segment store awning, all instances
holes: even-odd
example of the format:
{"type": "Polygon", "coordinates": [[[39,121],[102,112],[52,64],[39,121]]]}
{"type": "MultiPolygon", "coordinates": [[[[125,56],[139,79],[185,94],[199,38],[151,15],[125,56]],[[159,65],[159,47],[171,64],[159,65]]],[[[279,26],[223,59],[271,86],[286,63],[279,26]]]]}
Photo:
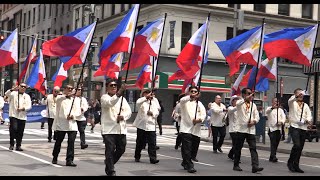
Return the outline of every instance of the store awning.
{"type": "MultiPolygon", "coordinates": [[[[201,91],[205,92],[226,93],[230,93],[231,87],[230,89],[230,85],[227,85],[225,81],[225,77],[215,76],[208,76],[204,75],[202,76],[201,91]]],[[[164,89],[181,90],[183,85],[184,80],[175,80],[169,83],[168,82],[168,77],[172,75],[174,73],[168,72],[157,72],[157,76],[155,84],[155,87],[160,89],[164,89]]],[[[135,84],[138,74],[133,74],[128,77],[127,82],[127,88],[130,89],[138,89],[135,85],[135,84]]],[[[146,89],[147,87],[151,88],[151,83],[149,83],[145,85],[146,89]]]]}
{"type": "Polygon", "coordinates": [[[320,58],[315,58],[314,60],[313,58],[312,64],[311,66],[307,66],[303,65],[303,73],[306,74],[313,74],[317,72],[319,73],[320,71],[320,58]]]}

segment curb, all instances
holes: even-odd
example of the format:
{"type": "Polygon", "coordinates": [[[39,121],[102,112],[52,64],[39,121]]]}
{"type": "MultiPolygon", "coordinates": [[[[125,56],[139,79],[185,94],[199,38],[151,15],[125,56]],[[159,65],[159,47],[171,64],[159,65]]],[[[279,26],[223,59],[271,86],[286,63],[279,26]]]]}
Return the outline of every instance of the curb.
{"type": "MultiPolygon", "coordinates": [[[[302,151],[302,156],[316,158],[320,158],[320,153],[318,153],[302,151]]],[[[291,148],[290,150],[288,149],[278,148],[277,152],[286,154],[290,154],[291,152],[291,148]]],[[[260,146],[258,145],[256,146],[257,150],[259,150],[270,151],[270,147],[260,146]]],[[[201,141],[207,142],[211,142],[213,141],[206,138],[201,137],[201,141]]],[[[232,145],[232,143],[228,141],[224,141],[224,144],[231,145],[232,145]]],[[[248,148],[249,148],[248,144],[244,143],[243,147],[248,148]]]]}

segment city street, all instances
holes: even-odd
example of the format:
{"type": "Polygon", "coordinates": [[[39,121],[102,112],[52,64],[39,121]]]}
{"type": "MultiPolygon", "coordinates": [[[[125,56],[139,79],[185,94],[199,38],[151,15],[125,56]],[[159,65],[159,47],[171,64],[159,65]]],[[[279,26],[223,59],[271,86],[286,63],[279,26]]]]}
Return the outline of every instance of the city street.
{"type": "MultiPolygon", "coordinates": [[[[227,153],[230,148],[229,144],[222,147],[223,153],[214,154],[212,151],[212,143],[201,141],[197,158],[200,162],[195,162],[196,173],[191,174],[184,170],[181,165],[181,156],[180,149],[175,151],[174,147],[176,134],[173,126],[164,126],[163,135],[157,137],[157,145],[161,147],[157,152],[159,163],[154,165],[149,163],[149,159],[146,150],[144,150],[141,158],[141,162],[134,162],[134,154],[136,133],[136,129],[130,124],[128,124],[127,147],[125,153],[115,166],[115,169],[118,176],[195,176],[220,176],[224,175],[237,176],[249,176],[253,175],[258,176],[275,176],[279,175],[283,176],[302,175],[320,175],[320,159],[302,156],[300,163],[301,169],[305,170],[305,174],[293,173],[289,172],[286,164],[289,154],[284,154],[278,153],[279,163],[272,163],[268,161],[269,155],[269,151],[258,150],[260,166],[265,168],[261,173],[251,174],[251,165],[250,154],[247,148],[243,148],[240,167],[244,170],[241,172],[232,171],[233,162],[227,158],[227,153]]],[[[54,141],[51,143],[47,143],[47,123],[44,129],[40,129],[40,123],[27,123],[22,144],[23,151],[21,152],[8,150],[9,144],[9,135],[8,126],[4,125],[0,125],[0,174],[4,176],[6,175],[31,176],[81,176],[85,175],[92,176],[105,176],[104,167],[104,146],[100,132],[100,126],[97,125],[94,133],[90,133],[90,125],[86,129],[86,138],[89,145],[88,149],[80,149],[79,137],[77,137],[75,147],[75,158],[74,162],[79,166],[75,167],[69,167],[65,166],[66,143],[67,139],[64,140],[58,160],[58,165],[51,164],[54,141]]]]}

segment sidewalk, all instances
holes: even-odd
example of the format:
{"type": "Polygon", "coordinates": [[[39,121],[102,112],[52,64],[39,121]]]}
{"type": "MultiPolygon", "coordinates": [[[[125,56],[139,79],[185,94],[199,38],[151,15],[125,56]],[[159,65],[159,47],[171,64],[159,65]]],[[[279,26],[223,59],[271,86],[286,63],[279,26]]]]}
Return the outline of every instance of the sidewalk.
{"type": "MultiPolygon", "coordinates": [[[[306,139],[305,144],[302,152],[302,156],[317,158],[320,158],[320,142],[316,142],[316,141],[314,138],[312,142],[310,142],[307,140],[306,139]]],[[[282,153],[290,154],[290,153],[293,146],[292,140],[291,143],[285,143],[284,141],[280,141],[277,152],[282,153]]],[[[265,139],[265,144],[262,143],[257,141],[256,146],[258,150],[261,150],[270,151],[270,141],[269,137],[266,132],[265,139]]],[[[205,127],[202,127],[201,132],[202,137],[201,138],[202,141],[211,142],[212,144],[212,137],[208,138],[208,130],[205,129],[205,127]]],[[[224,144],[228,145],[232,145],[232,143],[229,135],[226,135],[226,137],[224,141],[224,144]]],[[[245,141],[244,146],[244,147],[248,148],[248,145],[245,141]]]]}

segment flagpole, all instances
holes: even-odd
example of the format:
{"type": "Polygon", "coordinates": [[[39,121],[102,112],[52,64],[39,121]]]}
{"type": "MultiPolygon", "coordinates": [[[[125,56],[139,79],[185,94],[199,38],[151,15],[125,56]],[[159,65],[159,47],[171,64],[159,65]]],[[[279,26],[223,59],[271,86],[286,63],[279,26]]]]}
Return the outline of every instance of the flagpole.
{"type": "MultiPolygon", "coordinates": [[[[202,74],[204,63],[206,53],[207,39],[209,28],[209,24],[211,13],[210,11],[208,14],[206,27],[207,25],[206,30],[205,39],[203,52],[202,53],[202,59],[201,63],[200,72],[198,83],[196,86],[198,86],[199,90],[198,94],[199,93],[200,95],[201,84],[202,74]]],[[[197,97],[196,103],[195,118],[194,117],[195,121],[197,116],[198,103],[198,99],[197,97]]]]}
{"type": "MultiPolygon", "coordinates": [[[[21,85],[20,84],[19,79],[20,69],[19,71],[20,67],[20,62],[19,57],[20,51],[19,53],[20,49],[20,43],[19,28],[19,24],[17,24],[17,39],[18,43],[17,41],[18,46],[17,61],[18,68],[17,69],[17,86],[21,85]]],[[[19,108],[19,98],[20,100],[19,95],[19,89],[17,94],[18,96],[18,110],[19,108]]]]}
{"type": "Polygon", "coordinates": [[[277,83],[276,81],[277,85],[276,83],[277,91],[277,93],[276,94],[278,103],[277,106],[277,117],[276,122],[278,126],[278,120],[279,106],[280,102],[281,98],[280,100],[279,86],[279,82],[278,67],[278,59],[274,59],[276,60],[276,68],[277,78],[276,76],[277,80],[276,78],[277,83]]]}
{"type": "MultiPolygon", "coordinates": [[[[77,93],[78,89],[78,87],[83,76],[83,73],[85,65],[87,61],[87,58],[89,50],[88,50],[86,54],[84,62],[83,62],[81,71],[80,76],[77,83],[76,87],[76,91],[75,94],[77,93]]],[[[99,18],[97,18],[95,27],[94,28],[91,40],[90,39],[90,43],[89,47],[91,44],[94,36],[95,30],[96,29],[99,19],[99,18]]],[[[75,98],[73,98],[73,99],[70,110],[68,116],[70,116],[74,102],[75,98]]],[[[92,67],[87,67],[90,68],[92,67]]],[[[90,50],[90,47],[89,48],[90,50]]]]}
{"type": "MultiPolygon", "coordinates": [[[[136,22],[134,27],[134,31],[131,44],[129,56],[128,61],[128,65],[126,71],[125,80],[124,82],[126,85],[127,81],[128,73],[130,65],[130,63],[132,52],[134,40],[135,35],[136,31],[137,23],[138,23],[138,19],[140,11],[140,4],[139,6],[137,15],[136,22]]],[[[120,115],[123,102],[123,99],[125,95],[125,91],[124,90],[122,97],[121,96],[121,101],[119,111],[118,116],[120,115]]],[[[120,129],[121,131],[121,128],[120,129]]]]}
{"type": "MultiPolygon", "coordinates": [[[[319,22],[318,20],[317,26],[317,30],[315,39],[314,46],[312,50],[312,54],[311,65],[308,75],[308,76],[305,92],[309,91],[308,90],[307,91],[308,87],[310,79],[312,66],[314,61],[313,60],[314,56],[314,52],[313,52],[315,48],[318,34],[319,28],[319,22]]],[[[300,117],[300,122],[301,122],[303,114],[305,102],[304,104],[303,102],[302,109],[300,117]]],[[[315,124],[315,123],[316,122],[312,123],[315,124]]]]}
{"type": "MultiPolygon", "coordinates": [[[[261,52],[263,48],[262,45],[263,47],[264,31],[264,26],[265,18],[263,18],[262,21],[262,26],[260,39],[260,43],[258,57],[257,68],[255,72],[255,76],[253,85],[253,89],[255,90],[256,82],[256,80],[259,68],[259,64],[261,59],[261,56],[262,52],[261,52]]],[[[252,97],[252,102],[250,114],[249,119],[249,124],[251,121],[252,112],[253,110],[254,96],[252,96],[253,98],[252,97]]]]}

